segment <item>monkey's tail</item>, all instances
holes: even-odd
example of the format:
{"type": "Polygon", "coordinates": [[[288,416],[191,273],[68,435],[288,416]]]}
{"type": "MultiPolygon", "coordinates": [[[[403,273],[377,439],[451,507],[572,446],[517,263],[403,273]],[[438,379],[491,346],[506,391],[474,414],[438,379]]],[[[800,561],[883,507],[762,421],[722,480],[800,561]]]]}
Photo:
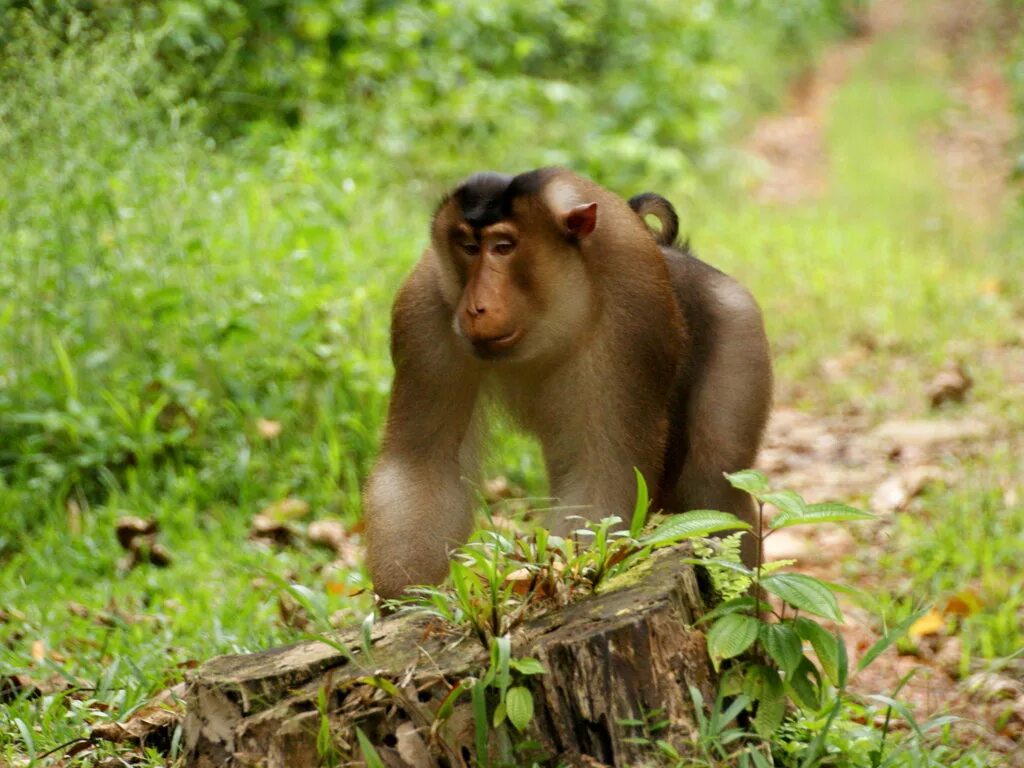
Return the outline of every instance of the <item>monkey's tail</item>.
{"type": "Polygon", "coordinates": [[[675,209],[670,202],[659,194],[648,192],[634,196],[628,201],[629,205],[640,217],[651,231],[659,245],[673,247],[677,245],[679,222],[675,209]],[[660,222],[660,230],[655,230],[648,225],[645,218],[649,215],[654,215],[660,222]]]}

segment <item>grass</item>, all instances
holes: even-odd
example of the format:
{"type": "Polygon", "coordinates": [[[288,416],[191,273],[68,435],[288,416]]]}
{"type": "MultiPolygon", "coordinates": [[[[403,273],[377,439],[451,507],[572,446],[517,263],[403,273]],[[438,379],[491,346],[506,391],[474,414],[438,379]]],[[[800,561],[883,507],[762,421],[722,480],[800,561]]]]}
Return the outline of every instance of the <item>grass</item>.
{"type": "MultiPolygon", "coordinates": [[[[293,496],[310,503],[310,517],[336,517],[353,524],[359,514],[359,487],[372,461],[388,389],[387,326],[389,298],[426,239],[426,222],[438,189],[410,178],[384,179],[368,159],[325,148],[301,132],[273,150],[212,146],[188,121],[161,123],[158,90],[143,103],[124,85],[123,61],[136,61],[129,41],[113,41],[89,54],[54,59],[41,50],[29,85],[9,94],[0,124],[5,170],[0,180],[0,603],[0,674],[61,675],[92,691],[84,702],[60,696],[13,700],[0,709],[0,762],[20,761],[82,735],[90,724],[119,717],[181,677],[189,664],[218,653],[251,650],[297,638],[303,631],[280,620],[280,580],[308,585],[338,621],[355,620],[370,602],[327,584],[364,585],[364,574],[327,568],[328,554],[303,544],[272,551],[248,539],[250,517],[275,501],[293,496]],[[156,518],[173,566],[121,571],[113,523],[123,513],[156,518]],[[281,422],[279,437],[260,437],[259,418],[281,422]]],[[[943,185],[930,140],[949,105],[950,70],[916,57],[923,44],[914,31],[897,31],[877,43],[836,94],[826,123],[830,181],[825,199],[798,207],[767,209],[729,188],[695,194],[691,184],[661,191],[685,204],[684,218],[703,257],[742,278],[762,301],[775,351],[782,399],[808,408],[926,416],[924,389],[937,366],[952,354],[977,361],[1020,339],[1020,221],[984,226],[964,219],[943,185]],[[866,338],[877,340],[874,350],[840,382],[824,378],[819,364],[866,338]]],[[[903,606],[942,598],[969,583],[983,596],[983,608],[964,625],[964,670],[1019,652],[1024,642],[1020,563],[1024,561],[1024,467],[1020,439],[1024,408],[999,365],[977,364],[974,406],[1010,435],[986,454],[962,460],[964,484],[929,490],[916,514],[900,516],[878,562],[860,566],[878,582],[878,601],[903,606]]],[[[500,431],[490,466],[539,494],[544,483],[531,443],[500,431]]],[[[542,150],[523,147],[516,162],[529,167],[542,150]]]]}

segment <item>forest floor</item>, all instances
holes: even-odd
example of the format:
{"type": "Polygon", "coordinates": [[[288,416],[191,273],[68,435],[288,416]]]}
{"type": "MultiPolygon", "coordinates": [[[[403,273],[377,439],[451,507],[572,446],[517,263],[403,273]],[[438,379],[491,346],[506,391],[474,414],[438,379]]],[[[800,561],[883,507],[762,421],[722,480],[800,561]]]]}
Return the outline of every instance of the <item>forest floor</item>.
{"type": "MultiPolygon", "coordinates": [[[[772,418],[760,464],[776,485],[796,490],[812,501],[840,500],[864,506],[880,516],[870,525],[788,529],[772,534],[765,545],[768,559],[797,559],[802,570],[830,581],[851,584],[876,597],[871,606],[845,598],[846,623],[840,628],[853,655],[868,649],[883,628],[870,615],[889,598],[930,608],[898,650],[884,655],[854,680],[854,691],[891,694],[911,674],[900,694],[921,718],[954,713],[970,724],[959,735],[1024,762],[1024,676],[1019,633],[1005,645],[1006,656],[978,654],[979,633],[971,621],[1000,611],[1008,588],[1015,603],[1007,622],[1020,626],[1024,549],[1021,533],[1024,438],[1024,306],[1018,298],[1009,325],[991,338],[956,338],[946,346],[945,359],[928,363],[899,352],[899,343],[862,333],[845,351],[819,361],[822,387],[860,377],[878,377],[869,385],[884,391],[885,410],[861,406],[857,398],[836,410],[786,385],[772,418]],[[870,361],[885,356],[887,367],[914,369],[921,386],[902,390],[870,361]],[[998,400],[976,390],[973,377],[979,373],[1002,383],[998,400]],[[988,517],[988,523],[975,528],[957,516],[988,517]],[[934,555],[944,547],[961,548],[960,554],[934,555]]],[[[971,248],[959,254],[952,238],[946,246],[952,266],[962,259],[991,264],[996,275],[1004,258],[1021,266],[1005,236],[1013,198],[1021,192],[1010,183],[1016,126],[990,5],[941,1],[927,6],[884,0],[875,4],[861,34],[826,51],[817,68],[794,82],[786,111],[759,121],[744,145],[764,169],[755,189],[755,200],[778,216],[800,215],[834,195],[830,163],[836,160],[834,120],[850,117],[836,104],[871,81],[883,81],[901,69],[943,90],[941,111],[913,128],[943,183],[930,192],[936,209],[951,210],[950,227],[964,234],[971,248]]],[[[905,118],[896,100],[907,94],[887,93],[871,103],[878,132],[905,118]]],[[[978,285],[978,303],[1008,290],[1000,277],[992,275],[978,285]]],[[[885,187],[884,180],[874,179],[879,200],[907,191],[885,187]]],[[[886,217],[894,228],[903,226],[898,202],[886,217]]]]}

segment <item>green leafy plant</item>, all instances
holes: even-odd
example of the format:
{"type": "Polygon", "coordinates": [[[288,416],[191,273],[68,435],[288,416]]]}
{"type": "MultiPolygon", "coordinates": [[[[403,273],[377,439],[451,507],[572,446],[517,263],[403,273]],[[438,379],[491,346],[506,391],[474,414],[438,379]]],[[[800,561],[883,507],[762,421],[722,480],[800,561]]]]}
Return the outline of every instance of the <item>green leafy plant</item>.
{"type": "MultiPolygon", "coordinates": [[[[752,650],[767,662],[740,665],[726,672],[726,689],[744,694],[755,711],[753,725],[756,732],[767,738],[781,725],[789,703],[816,709],[822,705],[826,681],[841,693],[845,689],[849,673],[845,644],[839,634],[830,631],[808,615],[837,623],[844,620],[831,585],[805,574],[781,570],[792,562],[765,564],[760,557],[752,570],[739,562],[732,547],[727,556],[717,555],[689,560],[703,565],[713,574],[728,573],[730,589],[742,588],[745,594],[728,598],[700,620],[708,625],[707,636],[708,652],[716,669],[724,662],[752,650]],[[804,648],[812,649],[815,657],[808,656],[804,648]],[[778,598],[774,604],[768,596],[778,598]]],[[[749,533],[757,538],[759,553],[772,533],[793,526],[872,519],[872,515],[838,503],[808,504],[794,491],[772,491],[765,475],[749,470],[727,475],[732,486],[748,493],[757,501],[757,524],[749,533]],[[779,512],[766,524],[764,510],[769,503],[779,512]]]]}
{"type": "Polygon", "coordinates": [[[614,515],[597,521],[580,520],[580,528],[564,538],[537,526],[531,535],[515,535],[490,528],[481,529],[451,558],[449,586],[423,586],[410,589],[408,595],[393,602],[391,606],[401,611],[425,612],[452,626],[469,628],[484,646],[489,648],[493,638],[504,636],[535,610],[564,603],[595,591],[649,556],[652,551],[725,531],[751,527],[729,514],[707,509],[662,517],[647,533],[649,494],[643,476],[637,471],[637,500],[629,528],[625,530],[622,519],[614,515]]]}
{"type": "MultiPolygon", "coordinates": [[[[843,622],[835,591],[854,591],[789,569],[794,561],[763,562],[760,558],[753,569],[739,562],[739,537],[729,536],[721,547],[706,543],[697,549],[703,556],[687,560],[707,568],[715,585],[728,596],[700,619],[708,627],[706,635],[709,655],[715,667],[723,670],[719,697],[708,716],[700,714],[701,736],[698,744],[710,765],[769,765],[763,752],[744,748],[743,743],[765,741],[777,746],[787,744],[785,721],[788,713],[798,722],[811,723],[793,754],[800,757],[796,765],[807,768],[823,764],[830,751],[832,729],[840,722],[842,731],[849,731],[849,722],[841,716],[847,708],[861,706],[848,690],[848,681],[894,644],[925,611],[914,613],[889,630],[864,653],[852,671],[842,634],[830,630],[823,622],[843,622]],[[729,724],[742,713],[748,717],[752,733],[729,724]],[[739,747],[729,753],[727,745],[739,741],[739,747]],[[743,656],[743,661],[726,664],[743,656]]],[[[750,470],[726,475],[733,486],[749,493],[757,502],[757,521],[748,534],[758,537],[758,552],[763,551],[763,542],[776,532],[793,526],[869,520],[873,515],[839,503],[808,504],[797,492],[773,490],[764,474],[750,470]],[[764,513],[769,503],[779,511],[767,522],[764,513]]],[[[869,697],[886,705],[884,724],[880,731],[868,730],[874,748],[863,761],[849,764],[876,767],[902,764],[908,750],[902,747],[883,760],[892,717],[898,716],[916,733],[916,747],[926,756],[929,749],[910,711],[895,698],[905,681],[889,696],[869,697]]],[[[945,725],[949,720],[937,718],[934,727],[945,725]]]]}
{"type": "MultiPolygon", "coordinates": [[[[535,658],[514,658],[511,654],[511,638],[506,635],[491,640],[489,665],[479,678],[466,680],[452,690],[470,690],[474,723],[474,739],[478,765],[488,765],[493,743],[496,747],[497,758],[501,764],[512,764],[514,738],[508,731],[508,725],[512,726],[517,734],[523,734],[533,717],[534,703],[532,692],[524,682],[526,677],[545,673],[543,667],[535,658]]],[[[447,700],[439,710],[439,717],[446,704],[447,700]]]]}

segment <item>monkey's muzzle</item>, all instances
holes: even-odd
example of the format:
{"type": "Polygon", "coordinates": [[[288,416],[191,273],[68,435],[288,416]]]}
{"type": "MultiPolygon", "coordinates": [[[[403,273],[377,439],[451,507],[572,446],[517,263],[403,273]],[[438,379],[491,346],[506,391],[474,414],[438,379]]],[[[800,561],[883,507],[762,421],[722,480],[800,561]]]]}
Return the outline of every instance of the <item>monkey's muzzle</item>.
{"type": "Polygon", "coordinates": [[[508,355],[517,344],[524,333],[520,328],[498,337],[479,338],[469,337],[474,353],[478,356],[485,359],[495,359],[508,355]]]}

